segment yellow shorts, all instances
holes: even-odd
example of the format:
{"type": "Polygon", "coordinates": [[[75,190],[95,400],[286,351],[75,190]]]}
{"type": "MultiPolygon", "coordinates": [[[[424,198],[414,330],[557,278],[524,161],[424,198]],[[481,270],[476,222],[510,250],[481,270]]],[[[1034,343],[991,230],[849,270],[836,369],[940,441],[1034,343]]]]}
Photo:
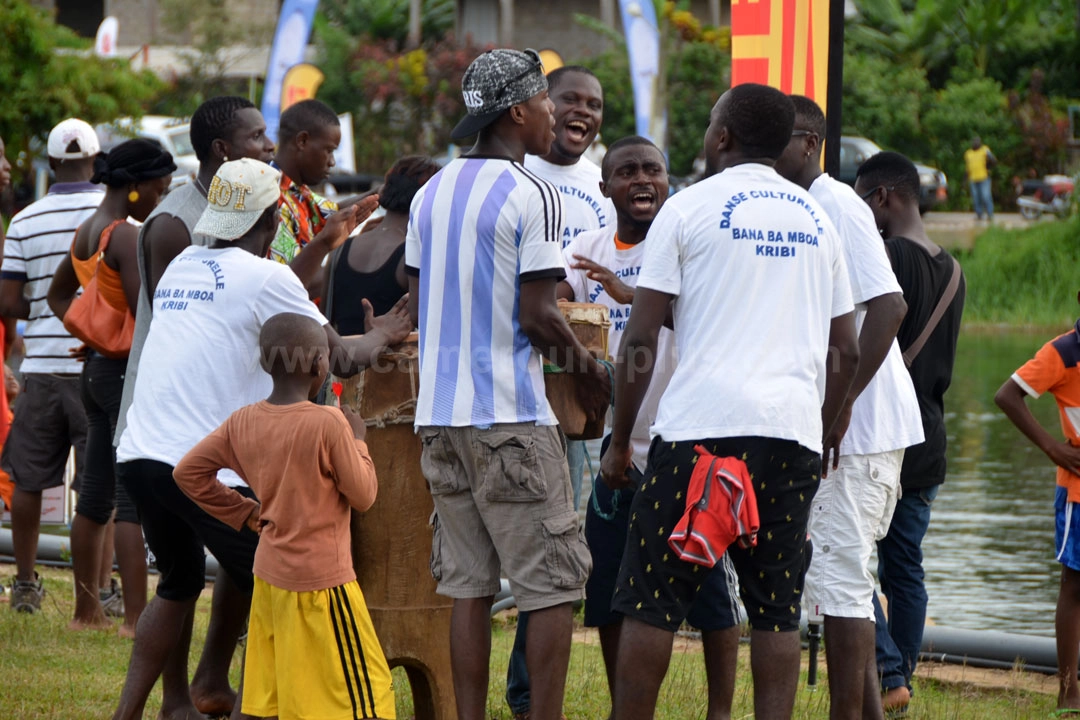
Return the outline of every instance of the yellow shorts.
{"type": "Polygon", "coordinates": [[[396,719],[395,702],[390,672],[359,587],[355,581],[331,589],[306,592],[293,592],[274,587],[255,576],[246,650],[242,710],[245,714],[263,717],[277,716],[282,720],[354,720],[360,718],[396,719]]]}

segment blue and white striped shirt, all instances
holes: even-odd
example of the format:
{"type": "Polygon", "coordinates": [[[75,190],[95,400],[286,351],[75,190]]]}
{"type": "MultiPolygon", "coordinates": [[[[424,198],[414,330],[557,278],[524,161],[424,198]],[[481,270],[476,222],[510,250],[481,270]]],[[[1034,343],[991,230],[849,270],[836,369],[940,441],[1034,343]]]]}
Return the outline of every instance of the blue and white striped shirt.
{"type": "Polygon", "coordinates": [[[498,423],[534,422],[539,425],[558,424],[546,399],[540,353],[532,347],[518,320],[521,283],[543,278],[564,278],[561,254],[562,204],[556,188],[508,158],[471,157],[454,160],[423,186],[412,201],[406,246],[406,271],[419,277],[419,337],[420,377],[415,426],[485,426],[498,423]]]}

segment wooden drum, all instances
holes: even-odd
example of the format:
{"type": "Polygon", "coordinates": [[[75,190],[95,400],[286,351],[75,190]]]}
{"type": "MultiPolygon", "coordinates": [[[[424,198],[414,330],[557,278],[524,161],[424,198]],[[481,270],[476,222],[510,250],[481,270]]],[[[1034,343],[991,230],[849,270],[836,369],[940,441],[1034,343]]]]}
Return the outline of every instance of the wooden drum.
{"type": "Polygon", "coordinates": [[[378,636],[390,667],[404,666],[412,690],[416,720],[457,720],[449,650],[449,637],[452,600],[435,594],[436,584],[430,573],[432,499],[420,467],[421,443],[413,428],[419,373],[417,336],[414,332],[403,344],[382,356],[376,366],[342,382],[341,405],[357,411],[368,421],[367,441],[379,480],[377,500],[367,513],[353,513],[352,528],[353,563],[378,636]]]}
{"type": "MultiPolygon", "coordinates": [[[[590,424],[577,395],[577,385],[573,377],[545,361],[544,366],[546,396],[565,435],[571,440],[583,440],[601,438],[604,432],[604,417],[590,424]]],[[[572,332],[591,354],[598,359],[610,360],[608,342],[610,324],[608,308],[600,304],[560,302],[559,306],[572,332]]]]}

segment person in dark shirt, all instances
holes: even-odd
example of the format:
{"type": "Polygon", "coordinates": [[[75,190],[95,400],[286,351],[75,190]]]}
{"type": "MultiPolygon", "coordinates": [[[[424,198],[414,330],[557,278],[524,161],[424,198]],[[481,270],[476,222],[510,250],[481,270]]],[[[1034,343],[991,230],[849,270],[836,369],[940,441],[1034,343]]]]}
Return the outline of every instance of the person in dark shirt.
{"type": "Polygon", "coordinates": [[[341,335],[364,334],[365,309],[361,301],[366,300],[373,306],[376,316],[389,311],[408,290],[404,258],[406,233],[411,202],[419,189],[442,168],[429,156],[412,155],[401,158],[390,168],[379,191],[379,205],[387,211],[382,218],[370,221],[361,233],[362,238],[349,237],[326,265],[324,283],[325,313],[330,323],[341,335]]]}
{"type": "Polygon", "coordinates": [[[924,443],[907,448],[901,471],[902,494],[886,537],[878,543],[878,578],[889,605],[888,623],[875,594],[877,659],[887,711],[905,708],[911,697],[911,678],[919,655],[927,607],[921,545],[929,523],[931,506],[946,475],[946,436],[943,395],[950,385],[965,296],[965,282],[959,265],[951,255],[928,238],[919,211],[919,177],[911,160],[897,153],[883,152],[869,158],[858,170],[855,189],[872,210],[909,310],[896,334],[918,398],[925,437],[924,443]]]}

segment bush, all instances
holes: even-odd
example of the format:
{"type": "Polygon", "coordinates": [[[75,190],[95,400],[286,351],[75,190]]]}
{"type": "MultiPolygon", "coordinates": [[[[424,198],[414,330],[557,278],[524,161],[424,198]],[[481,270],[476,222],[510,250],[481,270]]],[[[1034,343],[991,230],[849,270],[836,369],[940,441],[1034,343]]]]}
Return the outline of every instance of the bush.
{"type": "Polygon", "coordinates": [[[964,315],[965,323],[1001,323],[1045,327],[1069,327],[1077,316],[1075,268],[1080,264],[1080,218],[1074,217],[1065,221],[1041,222],[1021,230],[990,229],[978,237],[973,250],[955,253],[965,272],[967,291],[964,315]]]}
{"type": "Polygon", "coordinates": [[[124,115],[138,116],[165,85],[150,71],[133,72],[126,60],[98,58],[89,52],[90,43],[77,37],[71,30],[55,24],[46,13],[32,6],[24,0],[0,0],[0,99],[0,133],[7,146],[7,155],[14,159],[22,157],[17,169],[26,172],[30,169],[31,138],[43,139],[52,127],[67,117],[78,117],[92,124],[108,121],[124,115]]]}
{"type": "Polygon", "coordinates": [[[885,148],[896,150],[916,159],[927,154],[929,149],[922,133],[920,114],[922,97],[931,92],[923,69],[900,66],[881,56],[865,53],[845,54],[843,73],[842,125],[844,134],[866,136],[885,148]]]}
{"type": "MultiPolygon", "coordinates": [[[[450,132],[466,111],[460,89],[465,68],[487,48],[466,44],[460,44],[450,35],[411,51],[401,52],[394,40],[379,41],[363,38],[354,44],[343,75],[330,82],[330,75],[318,96],[340,112],[353,112],[357,169],[382,175],[400,156],[417,153],[437,155],[451,143],[450,132]]],[[[343,41],[342,36],[331,33],[331,44],[343,41]]]]}

